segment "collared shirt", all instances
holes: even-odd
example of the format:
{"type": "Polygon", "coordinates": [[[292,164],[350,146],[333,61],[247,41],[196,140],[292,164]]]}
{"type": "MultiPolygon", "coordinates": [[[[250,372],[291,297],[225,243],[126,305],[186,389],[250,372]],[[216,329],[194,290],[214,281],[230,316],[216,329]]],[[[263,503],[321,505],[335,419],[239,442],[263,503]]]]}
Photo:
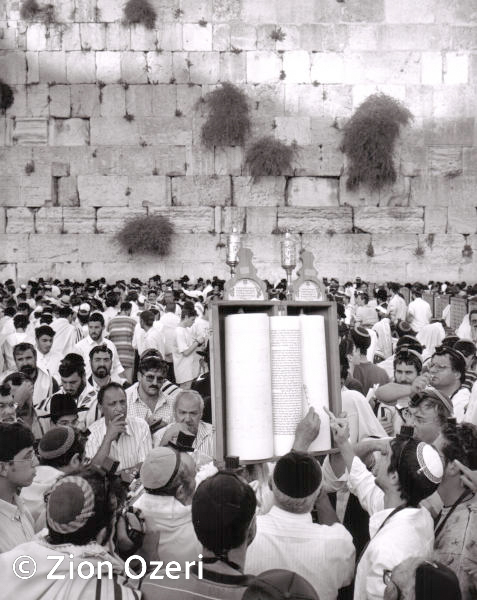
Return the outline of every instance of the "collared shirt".
{"type": "Polygon", "coordinates": [[[247,550],[245,572],[256,575],[266,570],[274,568],[289,569],[305,577],[316,590],[321,600],[336,600],[339,589],[351,583],[353,577],[355,560],[355,550],[351,534],[341,524],[336,523],[331,526],[314,524],[310,513],[296,514],[284,510],[274,505],[268,513],[257,517],[257,531],[255,539],[247,550]]]}
{"type": "Polygon", "coordinates": [[[450,397],[453,407],[453,415],[456,419],[458,423],[461,423],[464,419],[467,408],[470,400],[471,394],[470,390],[466,387],[461,387],[455,392],[450,397]]]}
{"type": "Polygon", "coordinates": [[[118,354],[115,345],[109,339],[105,338],[99,341],[94,341],[89,334],[88,336],[75,345],[73,351],[79,353],[83,356],[86,368],[86,375],[88,378],[91,374],[91,368],[89,354],[94,347],[105,344],[112,352],[112,368],[111,373],[119,375],[124,370],[119,360],[118,354]]]}
{"type": "Polygon", "coordinates": [[[393,508],[384,509],[384,494],[376,485],[373,476],[359,458],[355,457],[351,467],[348,483],[349,488],[358,498],[361,504],[370,515],[369,530],[371,540],[358,563],[355,582],[354,600],[382,600],[384,592],[383,573],[386,569],[391,570],[405,559],[414,556],[429,558],[432,554],[434,542],[434,525],[433,520],[428,510],[424,508],[405,508],[396,513],[383,525],[386,519],[393,512],[393,508]]]}
{"type": "Polygon", "coordinates": [[[147,424],[162,419],[168,423],[174,422],[174,403],[177,396],[181,391],[179,387],[167,380],[166,380],[161,388],[156,405],[152,411],[146,403],[139,397],[139,383],[134,384],[126,390],[128,406],[128,414],[146,420],[147,424]]]}
{"type": "Polygon", "coordinates": [[[0,499],[0,553],[6,552],[14,548],[18,545],[32,540],[34,536],[34,524],[33,519],[23,500],[19,496],[15,496],[15,505],[0,499]]]}
{"type": "Polygon", "coordinates": [[[402,320],[406,320],[407,312],[407,305],[404,299],[398,294],[394,294],[390,300],[388,304],[388,314],[392,322],[395,323],[402,320]]]}
{"type": "MultiPolygon", "coordinates": [[[[143,420],[130,416],[126,417],[126,431],[120,435],[119,439],[111,443],[109,455],[113,460],[119,461],[118,471],[131,468],[144,461],[147,455],[152,448],[152,442],[149,427],[143,420]]],[[[104,417],[90,425],[90,434],[87,440],[85,451],[86,456],[91,459],[96,455],[104,439],[107,428],[104,417]]]]}
{"type": "MultiPolygon", "coordinates": [[[[206,422],[200,420],[197,434],[192,445],[195,450],[204,454],[212,458],[214,457],[214,447],[213,426],[206,422]]],[[[153,436],[153,445],[158,447],[165,433],[173,424],[172,423],[166,427],[159,429],[153,436]]]]}

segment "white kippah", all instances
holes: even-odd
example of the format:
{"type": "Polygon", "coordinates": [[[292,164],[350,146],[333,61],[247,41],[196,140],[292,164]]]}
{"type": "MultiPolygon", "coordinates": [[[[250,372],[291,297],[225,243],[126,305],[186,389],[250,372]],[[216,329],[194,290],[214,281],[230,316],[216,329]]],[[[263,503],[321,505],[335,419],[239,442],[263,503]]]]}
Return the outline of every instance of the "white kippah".
{"type": "Polygon", "coordinates": [[[419,472],[421,472],[432,482],[436,484],[440,483],[443,477],[444,471],[444,467],[442,459],[436,449],[427,443],[421,442],[417,448],[416,454],[420,467],[419,472]]]}

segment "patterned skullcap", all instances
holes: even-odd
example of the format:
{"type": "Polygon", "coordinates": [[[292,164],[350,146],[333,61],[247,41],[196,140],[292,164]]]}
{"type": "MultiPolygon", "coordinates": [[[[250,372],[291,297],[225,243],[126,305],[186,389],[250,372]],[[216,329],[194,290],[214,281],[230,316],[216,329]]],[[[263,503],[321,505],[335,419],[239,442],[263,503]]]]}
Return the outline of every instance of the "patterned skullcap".
{"type": "Polygon", "coordinates": [[[64,455],[70,449],[74,442],[75,438],[74,430],[70,427],[59,426],[51,429],[44,435],[40,441],[38,449],[39,455],[41,458],[49,460],[57,458],[64,455]]]}
{"type": "Polygon", "coordinates": [[[86,523],[94,514],[94,504],[95,498],[93,490],[88,482],[83,478],[79,476],[69,475],[59,480],[52,489],[47,502],[46,517],[49,528],[58,533],[65,534],[76,532],[83,527],[86,523]]]}

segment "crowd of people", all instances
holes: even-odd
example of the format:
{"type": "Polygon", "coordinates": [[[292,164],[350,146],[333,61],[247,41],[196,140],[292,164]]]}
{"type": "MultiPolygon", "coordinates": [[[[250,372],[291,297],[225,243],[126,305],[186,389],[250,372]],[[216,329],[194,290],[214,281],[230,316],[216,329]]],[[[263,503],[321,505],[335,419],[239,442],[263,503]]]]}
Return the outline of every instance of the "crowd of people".
{"type": "MultiPolygon", "coordinates": [[[[470,310],[457,330],[451,330],[448,313],[436,320],[422,294],[429,291],[469,298],[477,294],[476,286],[436,282],[409,285],[409,304],[401,293],[402,284],[369,285],[358,278],[353,282],[324,281],[329,299],[337,302],[342,413],[329,415],[335,450],[323,458],[307,453],[321,428],[320,418],[312,408],[298,424],[292,449],[273,463],[240,464],[236,456],[216,465],[209,366],[210,306],[223,296],[224,281],[218,278],[165,280],[158,276],[147,281],[33,280],[21,285],[9,280],[0,285],[0,537],[1,599],[20,592],[25,599],[168,600],[188,598],[263,600],[288,598],[322,600],[472,600],[477,598],[477,310],[470,310]]],[[[266,281],[270,300],[286,299],[286,280],[273,285],[266,281]]]]}

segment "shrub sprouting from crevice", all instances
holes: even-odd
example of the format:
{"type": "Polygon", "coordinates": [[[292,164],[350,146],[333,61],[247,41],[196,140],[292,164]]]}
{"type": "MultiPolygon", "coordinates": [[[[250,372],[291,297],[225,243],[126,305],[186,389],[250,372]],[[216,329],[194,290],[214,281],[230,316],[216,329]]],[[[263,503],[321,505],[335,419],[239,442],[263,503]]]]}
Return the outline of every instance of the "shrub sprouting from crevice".
{"type": "Polygon", "coordinates": [[[148,0],[128,0],[124,8],[124,19],[127,24],[142,24],[148,29],[154,29],[157,15],[155,10],[148,0]]]}
{"type": "Polygon", "coordinates": [[[292,163],[298,152],[299,148],[295,142],[291,144],[286,144],[279,140],[271,136],[265,136],[256,141],[247,151],[245,161],[246,166],[247,166],[254,181],[263,176],[278,176],[292,173],[292,163]]]}
{"type": "Polygon", "coordinates": [[[358,108],[347,124],[344,129],[344,137],[341,149],[347,156],[349,160],[347,186],[348,190],[354,190],[361,184],[365,184],[372,190],[382,189],[385,185],[394,183],[397,176],[394,161],[394,150],[395,142],[399,135],[401,126],[407,125],[413,118],[412,113],[402,104],[397,100],[384,94],[375,94],[368,97],[358,108]]]}
{"type": "Polygon", "coordinates": [[[127,220],[120,231],[116,234],[115,239],[121,246],[125,250],[130,254],[150,254],[160,256],[166,256],[169,254],[171,241],[174,230],[173,226],[169,219],[161,215],[149,215],[145,216],[132,217],[127,220]]]}
{"type": "Polygon", "coordinates": [[[202,127],[201,134],[202,143],[209,148],[216,146],[238,146],[243,145],[251,126],[247,96],[237,87],[230,83],[226,82],[218,88],[206,95],[204,99],[208,110],[207,120],[202,127]]]}
{"type": "Polygon", "coordinates": [[[26,0],[21,4],[20,14],[21,20],[31,21],[35,20],[44,22],[51,25],[55,20],[55,8],[53,4],[39,5],[36,0],[26,0]]]}
{"type": "Polygon", "coordinates": [[[3,113],[13,104],[14,100],[14,94],[12,88],[7,84],[0,80],[0,112],[3,113]]]}

